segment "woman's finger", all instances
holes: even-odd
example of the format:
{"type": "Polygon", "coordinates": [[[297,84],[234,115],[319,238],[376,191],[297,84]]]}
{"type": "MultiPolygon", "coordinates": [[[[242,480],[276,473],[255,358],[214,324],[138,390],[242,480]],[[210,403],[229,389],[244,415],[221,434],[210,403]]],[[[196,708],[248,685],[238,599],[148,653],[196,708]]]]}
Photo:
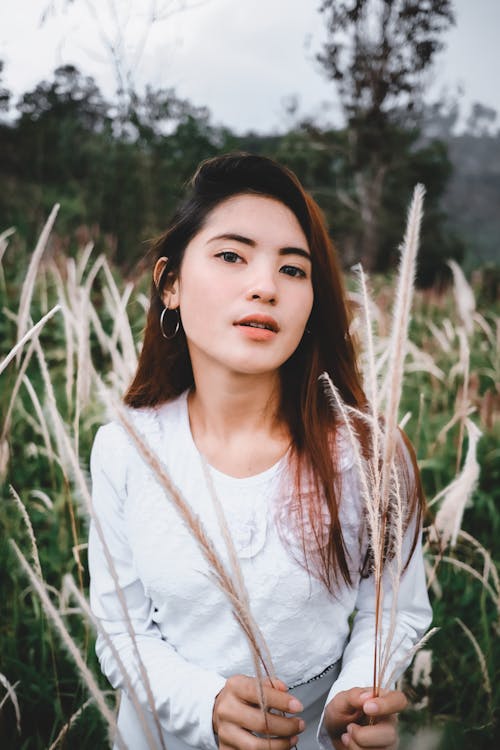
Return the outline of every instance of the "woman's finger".
{"type": "Polygon", "coordinates": [[[259,737],[233,724],[225,724],[223,735],[219,735],[219,746],[223,748],[228,747],[238,750],[290,750],[298,741],[298,736],[275,738],[271,739],[259,737]]]}
{"type": "Polygon", "coordinates": [[[400,691],[391,691],[386,694],[375,698],[370,698],[363,703],[363,710],[366,715],[371,717],[382,716],[388,716],[392,714],[396,714],[404,710],[408,703],[406,696],[400,691]]]}
{"type": "Polygon", "coordinates": [[[286,717],[267,712],[263,713],[261,709],[243,705],[242,704],[236,723],[240,726],[250,731],[282,737],[289,737],[300,734],[305,728],[305,723],[300,717],[286,717]]]}
{"type": "MultiPolygon", "coordinates": [[[[268,709],[272,708],[287,713],[295,713],[303,710],[302,704],[293,696],[282,690],[276,689],[264,684],[263,688],[266,705],[268,709]]],[[[228,679],[227,684],[230,683],[232,692],[242,701],[255,705],[259,705],[260,700],[257,679],[239,675],[228,679]]]]}
{"type": "Polygon", "coordinates": [[[398,741],[398,734],[395,725],[388,721],[384,721],[377,724],[366,726],[360,726],[356,724],[350,724],[347,732],[357,747],[362,748],[369,748],[374,750],[377,748],[383,748],[387,750],[397,747],[398,741]]]}

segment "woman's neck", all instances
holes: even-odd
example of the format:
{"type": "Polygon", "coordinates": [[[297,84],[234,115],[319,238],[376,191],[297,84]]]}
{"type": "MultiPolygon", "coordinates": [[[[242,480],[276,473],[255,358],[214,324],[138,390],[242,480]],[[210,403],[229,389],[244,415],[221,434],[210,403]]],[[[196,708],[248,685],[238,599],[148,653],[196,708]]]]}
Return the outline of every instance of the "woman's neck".
{"type": "Polygon", "coordinates": [[[200,432],[209,433],[218,440],[224,441],[239,433],[258,432],[264,431],[272,433],[279,429],[280,385],[279,376],[266,376],[238,377],[218,377],[216,382],[204,377],[196,379],[195,388],[189,395],[188,401],[190,420],[200,432]]]}
{"type": "Polygon", "coordinates": [[[207,383],[205,378],[197,379],[195,388],[188,396],[188,407],[191,430],[195,444],[211,465],[228,474],[235,476],[248,476],[264,470],[277,461],[287,450],[290,440],[288,428],[279,417],[280,395],[279,378],[257,377],[246,378],[239,376],[235,379],[223,377],[215,383],[207,383]]]}

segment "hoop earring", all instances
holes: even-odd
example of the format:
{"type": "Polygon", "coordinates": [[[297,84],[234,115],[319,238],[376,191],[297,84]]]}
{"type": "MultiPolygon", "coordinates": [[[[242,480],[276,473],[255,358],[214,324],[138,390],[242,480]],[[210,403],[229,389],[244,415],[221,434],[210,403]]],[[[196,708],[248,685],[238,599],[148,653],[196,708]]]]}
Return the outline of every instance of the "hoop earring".
{"type": "Polygon", "coordinates": [[[163,337],[168,340],[174,339],[179,330],[180,326],[180,316],[178,308],[171,310],[167,307],[163,308],[160,318],[160,330],[163,337]],[[176,315],[176,323],[172,334],[166,335],[164,327],[165,314],[170,311],[176,315]]]}

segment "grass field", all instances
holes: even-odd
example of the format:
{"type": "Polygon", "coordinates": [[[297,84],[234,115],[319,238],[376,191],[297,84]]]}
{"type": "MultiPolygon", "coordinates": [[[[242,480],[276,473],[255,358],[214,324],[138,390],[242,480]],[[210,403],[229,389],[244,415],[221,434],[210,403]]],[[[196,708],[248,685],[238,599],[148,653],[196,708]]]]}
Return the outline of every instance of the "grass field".
{"type": "MultiPolygon", "coordinates": [[[[101,675],[93,651],[94,633],[77,594],[87,594],[86,544],[88,523],[83,482],[88,480],[88,460],[93,437],[106,412],[98,391],[96,372],[114,392],[121,395],[134,369],[147,305],[147,279],[135,284],[125,282],[103,257],[95,257],[90,246],[69,257],[52,257],[47,242],[50,225],[34,253],[27,258],[20,250],[14,237],[0,236],[0,417],[1,618],[0,623],[0,747],[5,748],[106,748],[108,726],[53,621],[44,611],[38,588],[47,594],[99,686],[99,696],[113,710],[116,698],[101,675]],[[59,306],[41,328],[27,339],[8,363],[5,359],[14,345],[32,326],[55,307],[59,306]],[[12,540],[31,567],[31,580],[12,540]]],[[[415,447],[430,508],[426,522],[425,539],[428,580],[438,631],[420,652],[404,680],[415,707],[403,718],[406,732],[428,723],[442,731],[439,748],[491,748],[498,737],[500,697],[500,589],[498,567],[500,556],[500,313],[499,301],[484,297],[479,273],[473,290],[456,270],[455,285],[442,295],[415,293],[400,416],[415,447]]],[[[377,361],[383,378],[394,286],[390,278],[373,280],[373,309],[377,361]]],[[[353,279],[349,279],[353,305],[360,303],[353,279]]]]}

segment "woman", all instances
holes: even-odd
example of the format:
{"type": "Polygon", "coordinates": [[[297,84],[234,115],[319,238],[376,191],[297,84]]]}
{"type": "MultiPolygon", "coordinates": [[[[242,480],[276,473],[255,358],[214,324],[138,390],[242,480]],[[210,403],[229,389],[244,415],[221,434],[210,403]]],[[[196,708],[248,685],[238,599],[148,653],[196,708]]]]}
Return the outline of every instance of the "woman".
{"type": "MultiPolygon", "coordinates": [[[[125,398],[135,428],[158,458],[199,518],[222,558],[227,555],[206,477],[207,466],[237,551],[253,614],[264,636],[280,681],[266,682],[267,726],[263,719],[248,645],[194,540],[123,427],[113,422],[98,430],[91,458],[94,512],[89,544],[92,607],[108,637],[99,636],[96,646],[102,669],[114,687],[123,688],[118,725],[128,746],[134,750],[148,748],[148,739],[173,750],[191,747],[283,750],[297,744],[302,748],[396,748],[396,717],[407,701],[397,689],[373,699],[370,688],[373,666],[374,588],[369,569],[364,514],[352,452],[318,379],[326,370],[346,402],[361,409],[367,406],[356,367],[340,270],[319,209],[292,173],[267,158],[231,153],[202,163],[192,180],[189,195],[156,246],[150,309],[137,372],[125,398]],[[143,710],[133,704],[133,686],[143,710]],[[356,613],[349,638],[349,616],[356,613]],[[124,616],[123,599],[131,620],[124,616]]],[[[430,624],[430,613],[419,544],[421,493],[413,455],[401,443],[400,460],[407,501],[406,568],[401,581],[393,663],[402,658],[430,624]]]]}

